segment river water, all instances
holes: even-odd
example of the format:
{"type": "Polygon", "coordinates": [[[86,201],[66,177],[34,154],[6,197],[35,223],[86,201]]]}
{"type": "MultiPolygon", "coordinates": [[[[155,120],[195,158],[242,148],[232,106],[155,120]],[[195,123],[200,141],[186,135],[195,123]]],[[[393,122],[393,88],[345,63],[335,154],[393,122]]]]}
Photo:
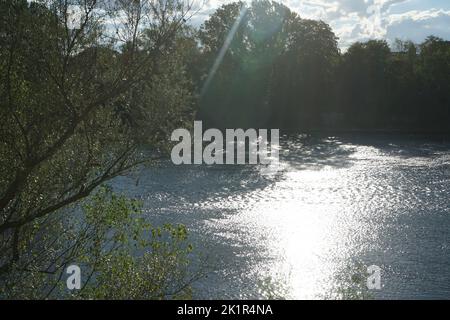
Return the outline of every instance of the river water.
{"type": "Polygon", "coordinates": [[[450,138],[440,136],[428,137],[416,135],[311,135],[299,134],[280,137],[282,168],[276,172],[267,172],[262,166],[238,165],[207,166],[203,165],[188,165],[176,166],[167,161],[155,167],[142,169],[128,176],[118,177],[113,183],[114,189],[143,200],[146,214],[153,223],[181,223],[187,225],[196,254],[192,258],[192,269],[201,268],[205,275],[194,284],[194,297],[200,299],[223,298],[284,298],[307,299],[358,297],[381,299],[450,298],[450,138]],[[366,286],[367,268],[370,264],[380,267],[381,288],[368,290],[366,286]]]}

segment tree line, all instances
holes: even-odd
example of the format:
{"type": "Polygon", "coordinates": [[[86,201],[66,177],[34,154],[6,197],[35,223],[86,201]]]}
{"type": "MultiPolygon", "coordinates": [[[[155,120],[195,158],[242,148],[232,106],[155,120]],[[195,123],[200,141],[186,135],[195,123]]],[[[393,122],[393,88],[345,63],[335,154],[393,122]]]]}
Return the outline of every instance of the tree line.
{"type": "Polygon", "coordinates": [[[338,38],[325,22],[303,19],[281,3],[264,0],[254,2],[249,5],[239,2],[223,5],[198,30],[199,47],[196,70],[194,77],[202,89],[197,117],[213,127],[273,127],[295,130],[375,130],[421,132],[449,131],[450,111],[450,42],[430,35],[422,44],[398,40],[390,47],[384,39],[353,43],[343,54],[338,46],[338,38]],[[230,40],[230,31],[239,19],[239,24],[230,40]],[[220,51],[227,50],[221,58],[220,51]]]}

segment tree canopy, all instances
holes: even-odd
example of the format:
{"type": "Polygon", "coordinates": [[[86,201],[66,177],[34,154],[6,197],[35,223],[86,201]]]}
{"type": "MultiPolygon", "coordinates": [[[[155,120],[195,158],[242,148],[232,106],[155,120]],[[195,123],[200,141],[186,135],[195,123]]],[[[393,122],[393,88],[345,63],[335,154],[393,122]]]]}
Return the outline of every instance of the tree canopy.
{"type": "MultiPolygon", "coordinates": [[[[191,82],[187,75],[185,50],[190,43],[184,22],[189,8],[178,1],[103,2],[94,0],[71,1],[71,5],[77,5],[81,13],[79,26],[69,24],[68,2],[61,0],[44,1],[8,0],[0,3],[0,109],[0,282],[0,298],[21,294],[8,289],[28,285],[41,288],[32,295],[50,295],[54,288],[50,285],[62,274],[64,266],[73,259],[86,254],[93,260],[92,240],[98,238],[99,251],[108,241],[101,241],[109,232],[101,220],[87,226],[87,234],[83,232],[74,233],[68,221],[78,210],[70,205],[78,204],[107,181],[141,164],[149,163],[168,147],[167,138],[173,129],[184,125],[192,120],[192,103],[191,82]],[[55,275],[41,282],[39,287],[27,276],[36,275],[55,275]],[[150,152],[142,153],[142,146],[146,146],[150,152]]],[[[129,210],[112,207],[110,219],[127,218],[129,210]]],[[[96,263],[104,258],[100,256],[97,262],[91,260],[90,268],[101,267],[96,263]]]]}
{"type": "Polygon", "coordinates": [[[449,62],[450,42],[431,36],[421,44],[398,40],[391,46],[384,40],[372,40],[354,43],[342,54],[337,44],[337,37],[325,22],[304,19],[282,4],[267,0],[249,3],[238,2],[222,5],[199,29],[200,54],[197,81],[203,88],[200,98],[197,117],[213,127],[273,127],[296,130],[363,130],[448,131],[449,113],[449,62]]]}

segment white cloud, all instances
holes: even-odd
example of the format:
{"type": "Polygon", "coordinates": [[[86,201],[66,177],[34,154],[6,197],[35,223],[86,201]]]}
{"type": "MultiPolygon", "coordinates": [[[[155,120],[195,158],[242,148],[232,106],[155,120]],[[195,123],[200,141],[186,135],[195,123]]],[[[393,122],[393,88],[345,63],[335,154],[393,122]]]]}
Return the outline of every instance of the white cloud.
{"type": "Polygon", "coordinates": [[[397,38],[406,39],[410,39],[417,42],[421,41],[429,35],[435,35],[446,39],[450,39],[450,10],[434,9],[424,11],[419,11],[415,10],[399,14],[392,15],[388,18],[386,37],[390,40],[397,38]]]}
{"type": "Polygon", "coordinates": [[[406,20],[419,21],[423,21],[432,19],[447,15],[448,16],[450,15],[450,11],[446,11],[441,9],[440,10],[434,9],[430,9],[432,10],[425,11],[421,11],[415,10],[399,14],[394,14],[390,15],[387,19],[389,25],[400,23],[406,20]]]}

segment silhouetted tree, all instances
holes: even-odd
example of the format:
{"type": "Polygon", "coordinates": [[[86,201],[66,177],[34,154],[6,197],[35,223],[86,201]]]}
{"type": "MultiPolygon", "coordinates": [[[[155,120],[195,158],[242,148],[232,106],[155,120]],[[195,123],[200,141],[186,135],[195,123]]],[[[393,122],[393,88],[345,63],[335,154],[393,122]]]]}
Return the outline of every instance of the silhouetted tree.
{"type": "Polygon", "coordinates": [[[282,128],[298,128],[309,129],[316,128],[321,124],[323,115],[331,111],[332,97],[336,67],[339,61],[339,51],[336,37],[327,24],[321,21],[305,20],[296,17],[287,30],[287,40],[285,44],[285,50],[278,56],[273,68],[271,83],[271,96],[270,105],[273,117],[270,122],[282,128]]]}
{"type": "Polygon", "coordinates": [[[289,36],[289,26],[296,18],[296,14],[292,12],[284,5],[270,1],[255,1],[249,6],[240,2],[225,5],[218,9],[200,28],[200,39],[202,46],[202,51],[205,61],[205,84],[200,101],[199,117],[210,122],[210,125],[222,127],[231,126],[262,126],[268,123],[271,114],[269,102],[270,87],[272,83],[271,78],[275,61],[286,49],[289,36]]]}
{"type": "Polygon", "coordinates": [[[420,120],[417,124],[425,130],[449,130],[450,118],[450,41],[445,41],[442,39],[430,36],[420,46],[420,54],[418,58],[417,67],[418,78],[419,83],[418,88],[419,96],[416,103],[417,108],[420,108],[420,120]]]}

